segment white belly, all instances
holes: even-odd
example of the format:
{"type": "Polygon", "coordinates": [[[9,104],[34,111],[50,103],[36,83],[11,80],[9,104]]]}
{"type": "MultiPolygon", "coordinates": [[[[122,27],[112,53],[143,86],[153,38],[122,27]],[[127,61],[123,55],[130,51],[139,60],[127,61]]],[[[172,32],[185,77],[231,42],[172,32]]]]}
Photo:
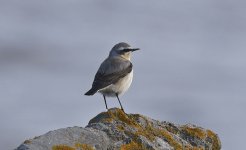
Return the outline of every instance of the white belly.
{"type": "Polygon", "coordinates": [[[130,86],[132,82],[133,74],[133,69],[129,74],[124,77],[114,84],[112,84],[98,91],[101,93],[106,96],[115,96],[116,93],[118,93],[118,95],[122,95],[123,94],[127,91],[130,86]]]}

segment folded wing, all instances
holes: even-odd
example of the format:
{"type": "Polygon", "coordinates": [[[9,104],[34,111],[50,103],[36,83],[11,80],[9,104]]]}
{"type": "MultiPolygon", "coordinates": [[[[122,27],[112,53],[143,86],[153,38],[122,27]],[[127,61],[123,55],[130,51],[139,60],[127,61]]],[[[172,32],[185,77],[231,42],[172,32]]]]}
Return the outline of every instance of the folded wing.
{"type": "Polygon", "coordinates": [[[99,90],[117,82],[119,80],[124,77],[129,73],[132,71],[132,64],[130,61],[123,59],[116,58],[112,58],[110,59],[106,59],[101,65],[98,71],[95,76],[92,86],[92,87],[89,91],[84,94],[87,95],[92,95],[96,93],[99,90]]]}

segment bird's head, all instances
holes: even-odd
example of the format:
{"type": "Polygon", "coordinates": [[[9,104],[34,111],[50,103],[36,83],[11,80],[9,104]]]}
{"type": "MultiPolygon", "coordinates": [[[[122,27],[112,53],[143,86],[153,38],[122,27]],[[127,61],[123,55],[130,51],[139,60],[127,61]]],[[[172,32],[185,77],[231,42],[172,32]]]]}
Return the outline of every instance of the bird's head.
{"type": "Polygon", "coordinates": [[[116,44],[111,50],[109,56],[111,57],[115,56],[119,56],[124,58],[128,60],[130,60],[131,56],[131,54],[133,51],[140,50],[139,48],[133,48],[128,44],[124,42],[123,42],[116,44]]]}

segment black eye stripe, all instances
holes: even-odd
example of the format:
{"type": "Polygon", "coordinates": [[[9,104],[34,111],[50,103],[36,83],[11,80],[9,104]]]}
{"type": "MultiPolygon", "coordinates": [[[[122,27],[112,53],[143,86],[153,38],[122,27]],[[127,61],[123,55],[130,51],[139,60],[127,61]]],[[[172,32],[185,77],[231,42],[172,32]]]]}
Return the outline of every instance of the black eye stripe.
{"type": "Polygon", "coordinates": [[[124,48],[124,49],[119,51],[120,54],[127,53],[125,52],[130,52],[135,51],[140,49],[138,48],[124,48]]]}
{"type": "Polygon", "coordinates": [[[131,49],[126,49],[128,48],[124,49],[121,51],[128,52],[133,50],[131,49]]]}
{"type": "Polygon", "coordinates": [[[126,52],[124,50],[120,50],[119,52],[120,54],[124,54],[126,52]]]}
{"type": "Polygon", "coordinates": [[[130,49],[125,49],[118,51],[120,54],[125,54],[123,53],[129,52],[132,50],[130,49]]]}

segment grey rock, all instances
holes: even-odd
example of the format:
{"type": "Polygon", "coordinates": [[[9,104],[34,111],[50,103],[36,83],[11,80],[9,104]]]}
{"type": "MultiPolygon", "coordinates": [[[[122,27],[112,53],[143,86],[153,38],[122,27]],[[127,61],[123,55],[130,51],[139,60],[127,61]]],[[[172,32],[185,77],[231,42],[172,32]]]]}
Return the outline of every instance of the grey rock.
{"type": "Polygon", "coordinates": [[[51,131],[41,136],[33,138],[34,139],[27,140],[16,149],[19,150],[48,150],[55,149],[56,146],[66,146],[64,145],[71,147],[79,147],[83,144],[85,144],[89,145],[94,148],[96,148],[102,150],[107,150],[107,146],[110,142],[109,139],[105,133],[101,131],[90,128],[74,127],[69,127],[67,128],[51,131]]]}
{"type": "Polygon", "coordinates": [[[173,148],[165,141],[158,137],[156,137],[155,143],[156,149],[161,150],[173,150],[173,148]]]}
{"type": "Polygon", "coordinates": [[[191,124],[183,125],[178,125],[165,121],[163,122],[156,120],[137,114],[125,114],[121,109],[114,108],[102,113],[91,119],[86,127],[72,127],[51,131],[45,134],[26,141],[17,148],[17,150],[90,150],[94,149],[99,150],[116,150],[120,149],[125,150],[165,150],[199,149],[213,150],[217,150],[221,149],[221,144],[218,136],[214,132],[191,124]]]}

